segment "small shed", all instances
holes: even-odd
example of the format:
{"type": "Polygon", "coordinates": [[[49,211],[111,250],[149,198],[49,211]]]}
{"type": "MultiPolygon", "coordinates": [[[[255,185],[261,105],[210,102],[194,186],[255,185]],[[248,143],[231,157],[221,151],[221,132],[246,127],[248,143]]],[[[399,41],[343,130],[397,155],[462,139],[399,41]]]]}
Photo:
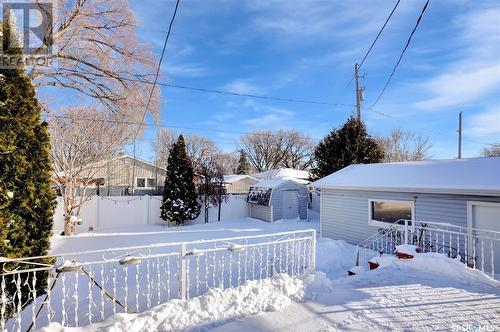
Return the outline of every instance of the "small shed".
{"type": "Polygon", "coordinates": [[[282,219],[307,219],[308,215],[308,190],[306,186],[289,179],[274,179],[272,180],[262,181],[250,187],[248,199],[250,217],[262,220],[269,222],[273,222],[282,219]]]}
{"type": "Polygon", "coordinates": [[[250,187],[255,184],[259,182],[259,180],[249,175],[228,174],[223,176],[224,182],[224,188],[226,194],[248,194],[250,187]]]}

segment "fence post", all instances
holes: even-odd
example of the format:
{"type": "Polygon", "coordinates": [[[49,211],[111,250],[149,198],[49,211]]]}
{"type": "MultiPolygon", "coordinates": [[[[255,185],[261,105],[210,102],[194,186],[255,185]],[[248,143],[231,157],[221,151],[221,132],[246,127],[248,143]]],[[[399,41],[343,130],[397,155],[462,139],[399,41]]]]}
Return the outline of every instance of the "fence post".
{"type": "Polygon", "coordinates": [[[404,244],[407,245],[408,245],[408,220],[405,220],[404,229],[404,244]]]}
{"type": "Polygon", "coordinates": [[[180,298],[184,301],[187,297],[187,272],[188,274],[186,260],[187,259],[189,258],[186,256],[186,245],[187,244],[183,243],[181,244],[180,259],[181,261],[179,274],[180,292],[180,298]]]}
{"type": "Polygon", "coordinates": [[[311,273],[315,273],[316,261],[316,230],[313,230],[312,233],[312,254],[311,252],[312,257],[310,271],[311,269],[311,273]]]}
{"type": "Polygon", "coordinates": [[[95,216],[96,220],[95,221],[96,229],[100,228],[99,227],[99,204],[100,196],[95,196],[96,200],[96,206],[95,208],[96,212],[95,216]]]}
{"type": "Polygon", "coordinates": [[[151,197],[148,195],[145,196],[146,204],[146,224],[150,225],[150,203],[151,197]]]}

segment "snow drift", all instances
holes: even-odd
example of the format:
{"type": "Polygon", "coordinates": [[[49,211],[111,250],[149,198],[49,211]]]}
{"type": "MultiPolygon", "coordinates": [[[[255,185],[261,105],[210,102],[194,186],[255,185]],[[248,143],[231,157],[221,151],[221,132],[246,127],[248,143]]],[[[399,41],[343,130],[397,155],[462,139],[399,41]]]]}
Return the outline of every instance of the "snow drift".
{"type": "Polygon", "coordinates": [[[176,331],[196,327],[208,327],[221,324],[228,320],[243,316],[247,316],[269,311],[279,311],[283,309],[294,301],[301,301],[304,295],[304,283],[299,279],[284,274],[268,279],[248,282],[240,287],[229,289],[212,289],[202,296],[188,300],[174,300],[157,306],[140,314],[116,314],[103,322],[82,327],[63,327],[56,322],[38,331],[42,332],[79,332],[98,331],[102,332],[141,331],[176,331]]]}

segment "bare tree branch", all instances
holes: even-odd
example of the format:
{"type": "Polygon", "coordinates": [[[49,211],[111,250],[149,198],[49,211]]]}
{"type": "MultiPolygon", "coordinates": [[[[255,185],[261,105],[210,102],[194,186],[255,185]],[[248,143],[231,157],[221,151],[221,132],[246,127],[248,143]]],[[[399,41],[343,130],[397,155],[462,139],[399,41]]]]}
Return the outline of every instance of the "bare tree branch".
{"type": "MultiPolygon", "coordinates": [[[[105,111],[119,112],[134,120],[139,120],[145,107],[152,86],[148,83],[155,72],[156,62],[148,46],[138,41],[136,29],[137,25],[127,0],[58,0],[56,8],[58,15],[52,26],[46,28],[53,31],[53,45],[43,45],[33,53],[41,53],[49,47],[53,46],[52,65],[38,63],[29,69],[28,73],[37,87],[51,86],[74,90],[94,100],[98,101],[105,111]]],[[[160,96],[160,89],[156,88],[148,112],[157,118],[159,110],[160,96]]],[[[45,10],[44,3],[40,1],[40,9],[45,10]]]]}
{"type": "Polygon", "coordinates": [[[81,206],[95,193],[96,185],[102,185],[101,180],[102,174],[107,172],[109,167],[109,161],[118,155],[122,150],[129,130],[128,125],[107,121],[117,116],[111,113],[103,113],[94,106],[86,109],[87,115],[92,117],[96,121],[89,121],[81,116],[82,109],[66,109],[61,111],[59,116],[49,123],[49,128],[51,136],[52,154],[55,172],[54,177],[61,193],[64,204],[65,218],[65,235],[73,235],[76,226],[70,218],[73,213],[79,214],[81,206]]]}
{"type": "Polygon", "coordinates": [[[413,133],[404,131],[398,128],[392,131],[388,137],[381,137],[376,140],[383,149],[385,154],[384,162],[394,162],[413,161],[424,160],[429,158],[428,152],[432,145],[429,141],[428,137],[415,136],[413,133]]]}

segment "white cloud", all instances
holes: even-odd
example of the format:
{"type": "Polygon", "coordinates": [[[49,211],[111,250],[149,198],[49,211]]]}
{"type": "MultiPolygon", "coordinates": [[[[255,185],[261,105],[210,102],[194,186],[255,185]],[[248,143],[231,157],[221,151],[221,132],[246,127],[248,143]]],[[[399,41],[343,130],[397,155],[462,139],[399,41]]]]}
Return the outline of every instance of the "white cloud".
{"type": "Polygon", "coordinates": [[[263,89],[249,80],[239,79],[237,79],[223,86],[223,89],[227,91],[235,93],[248,94],[255,94],[262,93],[263,89]]]}
{"type": "Polygon", "coordinates": [[[243,124],[248,125],[254,126],[258,126],[261,128],[273,129],[276,128],[283,128],[287,122],[285,116],[278,114],[272,113],[274,114],[268,114],[258,117],[242,121],[243,124]]]}
{"type": "Polygon", "coordinates": [[[164,70],[169,76],[186,77],[200,77],[206,75],[208,70],[204,66],[195,64],[182,64],[178,65],[168,65],[164,70]]]}
{"type": "Polygon", "coordinates": [[[471,124],[470,128],[469,133],[474,136],[490,136],[500,135],[500,105],[486,112],[474,115],[470,120],[471,124]]]}
{"type": "Polygon", "coordinates": [[[495,64],[488,66],[481,66],[470,63],[468,68],[461,66],[453,71],[444,73],[421,85],[422,88],[431,95],[430,99],[414,103],[416,107],[430,110],[459,105],[469,102],[475,101],[481,97],[498,90],[500,86],[500,64],[495,64]]]}
{"type": "Polygon", "coordinates": [[[500,65],[498,55],[500,51],[500,26],[497,21],[500,16],[500,7],[477,10],[458,17],[453,24],[462,31],[456,40],[451,39],[449,44],[456,44],[457,48],[453,52],[457,60],[450,63],[436,76],[423,83],[417,85],[417,89],[422,91],[428,97],[414,104],[417,108],[432,110],[454,106],[476,101],[491,94],[500,92],[500,65]]]}

